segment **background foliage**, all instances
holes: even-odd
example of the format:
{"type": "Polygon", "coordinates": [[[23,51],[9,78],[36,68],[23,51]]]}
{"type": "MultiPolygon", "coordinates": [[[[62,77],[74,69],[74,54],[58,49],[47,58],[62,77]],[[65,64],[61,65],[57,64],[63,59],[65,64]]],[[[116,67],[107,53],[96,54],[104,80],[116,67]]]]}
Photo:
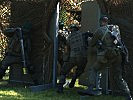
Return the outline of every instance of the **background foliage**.
{"type": "MultiPolygon", "coordinates": [[[[71,24],[78,24],[79,26],[81,19],[81,5],[84,1],[85,2],[90,0],[59,0],[61,1],[60,4],[60,21],[64,22],[65,26],[69,26],[71,24]]],[[[0,60],[4,59],[3,58],[4,53],[5,55],[5,49],[7,45],[7,39],[3,34],[3,30],[7,27],[9,26],[10,16],[11,15],[10,8],[10,3],[12,3],[8,0],[4,0],[6,1],[1,0],[0,3],[0,60]]],[[[102,0],[114,5],[118,5],[128,1],[131,1],[129,0],[102,0]]]]}
{"type": "Polygon", "coordinates": [[[11,15],[10,8],[10,2],[8,1],[3,2],[0,6],[0,62],[2,60],[5,53],[5,50],[7,46],[7,39],[3,34],[3,30],[7,27],[9,26],[10,16],[11,15]]]}

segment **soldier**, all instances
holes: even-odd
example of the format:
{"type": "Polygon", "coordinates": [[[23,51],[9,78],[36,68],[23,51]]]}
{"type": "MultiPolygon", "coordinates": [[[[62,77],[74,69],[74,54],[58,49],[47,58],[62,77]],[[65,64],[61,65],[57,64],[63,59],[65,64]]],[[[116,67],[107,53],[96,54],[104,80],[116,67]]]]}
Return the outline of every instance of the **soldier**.
{"type": "Polygon", "coordinates": [[[71,83],[69,85],[70,88],[74,87],[75,82],[77,78],[78,77],[83,73],[86,62],[86,49],[83,43],[82,33],[79,31],[77,30],[79,30],[77,26],[73,25],[71,25],[70,29],[71,33],[69,33],[69,35],[67,39],[67,48],[66,46],[64,56],[63,58],[64,62],[63,66],[61,70],[58,86],[58,88],[57,92],[62,93],[63,91],[63,85],[65,82],[66,76],[74,66],[77,66],[76,72],[72,79],[71,83]]]}
{"type": "MultiPolygon", "coordinates": [[[[6,50],[5,56],[2,62],[2,64],[0,68],[0,79],[2,79],[5,74],[6,70],[7,70],[8,66],[10,66],[14,64],[22,64],[22,56],[23,56],[21,52],[22,48],[21,49],[20,37],[20,33],[19,33],[17,28],[7,28],[4,33],[8,38],[9,39],[8,46],[6,50]]],[[[30,24],[28,26],[28,23],[26,27],[26,24],[24,27],[23,25],[23,30],[22,30],[24,34],[23,37],[25,41],[24,41],[25,57],[27,67],[30,73],[32,73],[33,72],[32,67],[29,61],[28,53],[30,52],[30,45],[29,34],[28,36],[29,32],[31,26],[29,26],[30,24]]]]}
{"type": "Polygon", "coordinates": [[[111,78],[111,84],[112,94],[114,95],[118,95],[125,96],[126,98],[126,100],[132,100],[131,94],[127,84],[123,78],[122,77],[122,69],[121,65],[122,61],[121,48],[123,48],[121,44],[119,46],[119,36],[116,37],[110,30],[110,28],[108,24],[108,19],[107,17],[103,17],[101,18],[100,19],[101,27],[98,29],[97,29],[91,42],[90,45],[92,48],[96,48],[97,54],[96,61],[89,69],[89,73],[88,71],[89,77],[89,84],[90,84],[87,90],[88,94],[91,95],[95,95],[96,92],[93,90],[95,82],[96,74],[96,72],[98,72],[107,67],[110,67],[110,71],[111,75],[110,80],[111,78]]]}
{"type": "MultiPolygon", "coordinates": [[[[64,29],[64,23],[63,22],[59,22],[59,26],[58,37],[58,61],[61,67],[63,64],[63,56],[64,48],[66,44],[66,35],[69,33],[65,30],[64,29]]],[[[59,66],[58,65],[58,67],[59,67],[59,66]]]]}

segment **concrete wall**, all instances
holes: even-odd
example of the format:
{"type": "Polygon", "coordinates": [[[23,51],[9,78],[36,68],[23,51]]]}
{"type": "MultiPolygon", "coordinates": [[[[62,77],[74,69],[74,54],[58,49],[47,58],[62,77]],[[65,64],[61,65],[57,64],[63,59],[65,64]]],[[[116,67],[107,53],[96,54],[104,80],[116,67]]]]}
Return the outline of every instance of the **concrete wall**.
{"type": "MultiPolygon", "coordinates": [[[[88,1],[83,3],[82,6],[82,10],[81,19],[82,17],[81,22],[81,31],[84,32],[88,31],[92,32],[96,32],[95,31],[99,26],[100,11],[99,5],[97,4],[96,0],[92,1],[88,1]]],[[[88,67],[92,65],[92,63],[90,63],[85,70],[85,71],[81,76],[79,80],[79,83],[83,85],[86,85],[87,87],[88,81],[88,76],[87,78],[88,74],[88,67]]]]}

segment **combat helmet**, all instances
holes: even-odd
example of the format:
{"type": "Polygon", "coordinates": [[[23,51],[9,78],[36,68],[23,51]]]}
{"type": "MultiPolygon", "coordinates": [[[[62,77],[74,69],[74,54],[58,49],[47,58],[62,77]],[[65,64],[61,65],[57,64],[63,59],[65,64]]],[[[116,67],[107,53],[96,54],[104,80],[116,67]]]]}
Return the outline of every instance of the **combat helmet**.
{"type": "Polygon", "coordinates": [[[102,16],[100,19],[100,23],[101,21],[104,22],[108,22],[109,20],[110,19],[106,16],[102,16]]]}
{"type": "Polygon", "coordinates": [[[75,24],[71,24],[69,27],[70,30],[74,30],[73,29],[77,31],[79,30],[79,27],[75,24]]]}

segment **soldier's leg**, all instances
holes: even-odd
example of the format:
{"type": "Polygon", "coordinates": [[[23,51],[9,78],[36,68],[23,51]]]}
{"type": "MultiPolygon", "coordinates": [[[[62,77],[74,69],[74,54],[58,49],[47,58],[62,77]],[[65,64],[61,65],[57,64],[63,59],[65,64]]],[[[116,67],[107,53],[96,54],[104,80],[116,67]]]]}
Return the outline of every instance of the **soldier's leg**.
{"type": "Polygon", "coordinates": [[[73,64],[70,62],[64,62],[63,67],[62,66],[59,79],[59,83],[60,83],[64,84],[65,82],[66,75],[68,74],[73,67],[73,64]]]}
{"type": "Polygon", "coordinates": [[[5,56],[2,62],[2,64],[0,68],[0,79],[2,79],[5,74],[6,71],[8,67],[9,66],[16,63],[20,63],[21,59],[20,57],[9,56],[5,56]]]}
{"type": "Polygon", "coordinates": [[[98,66],[101,66],[96,62],[93,66],[88,69],[88,77],[90,87],[91,85],[95,86],[97,73],[98,71],[98,66]]]}
{"type": "Polygon", "coordinates": [[[110,74],[111,72],[111,83],[112,91],[113,95],[117,95],[124,96],[128,99],[126,100],[132,100],[131,97],[130,91],[127,84],[123,78],[122,77],[122,71],[121,62],[121,58],[120,57],[116,59],[118,61],[113,62],[111,68],[110,72],[111,70],[110,74]]]}
{"type": "Polygon", "coordinates": [[[85,57],[79,57],[81,58],[77,58],[76,61],[77,68],[75,74],[73,76],[71,81],[69,85],[70,88],[73,88],[75,84],[77,78],[83,73],[87,62],[87,58],[85,57]]]}
{"type": "Polygon", "coordinates": [[[101,86],[100,88],[101,83],[100,85],[102,73],[101,72],[97,72],[96,80],[96,84],[95,88],[96,86],[96,90],[102,90],[101,86]]]}
{"type": "Polygon", "coordinates": [[[96,62],[95,64],[88,69],[88,80],[89,84],[88,82],[89,86],[88,84],[88,89],[82,91],[82,90],[78,92],[79,94],[84,95],[101,95],[101,91],[99,90],[94,90],[94,88],[96,85],[96,80],[97,72],[100,71],[102,65],[100,63],[96,62]]]}
{"type": "Polygon", "coordinates": [[[62,66],[61,71],[59,79],[58,88],[57,92],[62,93],[63,91],[63,85],[64,85],[66,80],[66,76],[70,71],[73,67],[74,65],[72,58],[71,60],[67,61],[69,62],[64,62],[63,67],[62,66]]]}

